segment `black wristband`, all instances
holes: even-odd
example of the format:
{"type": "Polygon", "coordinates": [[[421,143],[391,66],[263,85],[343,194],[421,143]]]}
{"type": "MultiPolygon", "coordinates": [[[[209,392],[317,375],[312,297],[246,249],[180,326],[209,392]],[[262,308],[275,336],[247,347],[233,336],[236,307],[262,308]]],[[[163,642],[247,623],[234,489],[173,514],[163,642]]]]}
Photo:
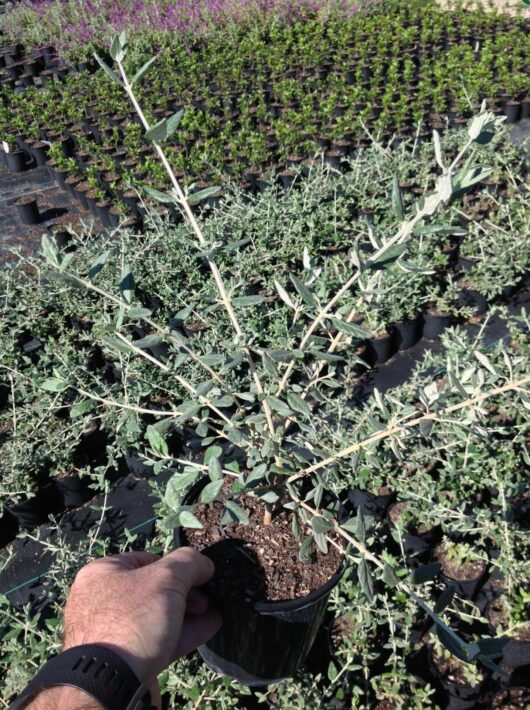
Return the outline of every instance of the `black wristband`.
{"type": "Polygon", "coordinates": [[[98,645],[82,645],[67,650],[47,662],[40,670],[21,695],[10,706],[9,710],[21,710],[43,690],[65,685],[77,688],[87,693],[107,710],[149,710],[151,706],[151,697],[149,687],[142,684],[125,660],[116,653],[98,645]]]}

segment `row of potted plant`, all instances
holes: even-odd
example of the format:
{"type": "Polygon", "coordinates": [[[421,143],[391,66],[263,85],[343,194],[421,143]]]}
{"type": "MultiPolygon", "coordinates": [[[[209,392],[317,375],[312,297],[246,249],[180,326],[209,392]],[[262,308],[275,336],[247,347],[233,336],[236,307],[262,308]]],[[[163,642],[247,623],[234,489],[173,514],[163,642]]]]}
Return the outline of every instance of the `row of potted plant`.
{"type": "MultiPolygon", "coordinates": [[[[319,150],[325,150],[328,162],[336,168],[367,139],[366,130],[389,137],[396,133],[399,139],[414,132],[418,120],[441,126],[446,116],[455,121],[469,110],[468,99],[493,98],[492,110],[505,113],[512,121],[530,111],[524,49],[527,37],[524,22],[476,13],[474,30],[449,23],[445,28],[436,10],[392,8],[384,14],[376,9],[356,17],[355,22],[307,23],[252,32],[241,36],[235,45],[221,34],[195,46],[191,53],[177,44],[163,48],[157,60],[157,72],[144,78],[138,92],[151,122],[184,106],[181,140],[171,153],[175,164],[192,178],[215,181],[227,171],[248,182],[244,171],[282,166],[286,185],[293,180],[290,168],[319,150]],[[510,43],[509,60],[503,45],[510,43]],[[396,22],[402,32],[395,32],[396,22]]],[[[3,134],[12,141],[17,130],[22,138],[55,142],[58,132],[68,130],[91,152],[95,151],[94,138],[108,154],[129,141],[129,109],[100,72],[93,77],[75,78],[42,94],[32,91],[5,100],[13,105],[4,111],[3,134]]],[[[163,180],[152,160],[146,167],[149,181],[163,180]]],[[[133,52],[135,62],[143,57],[141,44],[133,52]]],[[[426,124],[420,130],[423,139],[430,134],[426,124]]]]}

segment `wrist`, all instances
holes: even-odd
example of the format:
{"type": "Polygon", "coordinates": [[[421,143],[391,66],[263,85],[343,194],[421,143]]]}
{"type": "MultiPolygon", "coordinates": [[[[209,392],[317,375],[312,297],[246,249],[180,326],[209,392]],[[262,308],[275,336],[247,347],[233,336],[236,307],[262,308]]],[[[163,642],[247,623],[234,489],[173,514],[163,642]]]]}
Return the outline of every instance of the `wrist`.
{"type": "Polygon", "coordinates": [[[103,710],[103,707],[93,698],[82,690],[68,686],[59,686],[51,689],[41,691],[27,707],[27,710],[103,710]]]}
{"type": "MultiPolygon", "coordinates": [[[[146,663],[139,657],[122,646],[118,644],[102,641],[92,640],[89,638],[81,643],[85,644],[94,644],[102,648],[108,649],[121,657],[127,664],[141,683],[148,684],[153,680],[152,674],[149,673],[149,669],[146,663]]],[[[80,643],[72,644],[63,644],[63,651],[82,644],[80,643]]]]}

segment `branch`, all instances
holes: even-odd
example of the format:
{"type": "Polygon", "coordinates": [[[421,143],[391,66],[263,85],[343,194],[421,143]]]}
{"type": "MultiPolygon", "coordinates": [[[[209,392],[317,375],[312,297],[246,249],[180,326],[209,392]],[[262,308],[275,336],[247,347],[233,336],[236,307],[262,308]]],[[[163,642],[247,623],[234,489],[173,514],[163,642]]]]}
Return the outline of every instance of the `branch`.
{"type": "Polygon", "coordinates": [[[376,433],[362,441],[357,442],[329,457],[308,467],[302,471],[286,479],[285,483],[291,483],[333,463],[338,460],[347,457],[372,444],[398,434],[404,433],[409,429],[418,425],[424,421],[436,421],[446,415],[480,403],[494,396],[519,389],[524,385],[530,384],[530,376],[517,380],[513,380],[502,386],[436,412],[426,414],[376,433]]]}
{"type": "MultiPolygon", "coordinates": [[[[439,615],[434,612],[426,602],[413,591],[409,585],[398,578],[395,570],[391,570],[395,578],[395,587],[401,590],[408,595],[411,600],[415,603],[434,621],[436,625],[442,627],[447,634],[460,646],[464,648],[470,645],[461,639],[452,629],[443,622],[439,615]]],[[[367,548],[339,526],[335,521],[334,524],[334,530],[361,554],[364,559],[370,561],[379,569],[383,572],[386,565],[367,548]]],[[[294,502],[299,505],[315,517],[319,517],[320,513],[299,499],[293,498],[294,502]]],[[[338,549],[342,555],[351,557],[348,551],[327,535],[328,542],[338,549]]]]}
{"type": "MultiPolygon", "coordinates": [[[[186,217],[194,232],[200,245],[204,247],[208,245],[186,197],[175,175],[163,150],[159,144],[152,141],[157,154],[165,169],[175,190],[186,217]]],[[[238,338],[244,340],[244,335],[225,287],[219,268],[209,253],[206,253],[206,259],[213,276],[223,304],[238,338]]],[[[263,395],[262,405],[271,436],[276,435],[270,407],[265,397],[265,392],[250,351],[246,346],[242,344],[242,349],[250,369],[258,395],[263,395]]],[[[132,87],[127,78],[122,62],[117,61],[125,90],[131,101],[146,131],[150,127],[141,108],[136,99],[132,87]]]]}
{"type": "MultiPolygon", "coordinates": [[[[417,223],[433,212],[433,206],[426,199],[424,205],[413,218],[402,223],[397,233],[387,241],[371,256],[371,261],[377,261],[389,247],[406,241],[410,238],[417,223]]],[[[343,286],[320,312],[309,327],[302,339],[298,349],[303,351],[309,340],[321,322],[326,318],[333,307],[337,302],[360,278],[362,272],[358,271],[343,286]]],[[[456,166],[474,141],[469,139],[449,167],[444,171],[444,175],[452,174],[456,166]]],[[[276,392],[276,397],[280,396],[284,389],[295,365],[294,360],[289,363],[276,392]]],[[[338,334],[332,344],[332,349],[327,352],[332,352],[342,340],[343,334],[338,334]]],[[[442,201],[442,197],[438,195],[438,200],[434,208],[435,211],[442,201]]],[[[355,310],[349,312],[348,321],[353,317],[355,310]]],[[[438,193],[434,192],[431,197],[436,197],[438,193]]]]}
{"type": "MultiPolygon", "coordinates": [[[[227,392],[232,393],[229,387],[224,382],[218,373],[202,361],[186,343],[172,335],[171,331],[159,325],[154,321],[147,317],[140,317],[139,319],[148,325],[154,330],[182,349],[198,364],[209,373],[212,378],[227,392]]],[[[97,286],[90,281],[78,276],[78,275],[68,271],[63,271],[64,275],[74,280],[89,290],[91,290],[106,298],[116,305],[127,311],[135,307],[126,303],[122,300],[97,286]]]]}

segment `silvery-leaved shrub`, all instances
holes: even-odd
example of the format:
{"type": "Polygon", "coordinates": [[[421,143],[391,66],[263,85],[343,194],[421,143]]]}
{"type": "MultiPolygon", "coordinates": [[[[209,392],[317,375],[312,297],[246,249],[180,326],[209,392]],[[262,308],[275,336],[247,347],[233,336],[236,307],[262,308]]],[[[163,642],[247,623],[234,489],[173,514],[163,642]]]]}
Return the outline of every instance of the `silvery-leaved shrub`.
{"type": "MultiPolygon", "coordinates": [[[[266,307],[265,296],[232,289],[229,275],[220,271],[217,254],[227,245],[206,236],[193,204],[216,194],[218,187],[191,193],[179,183],[161,145],[177,133],[183,111],[149,126],[133,89],[154,64],[153,57],[129,79],[123,63],[128,47],[124,33],[113,40],[110,51],[114,67],[96,57],[106,74],[126,91],[172,185],[168,194],[146,186],[145,193],[152,199],[179,211],[187,223],[196,253],[216,286],[216,299],[176,314],[168,323],[162,323],[139,301],[134,274],[124,259],[118,291],[112,293],[98,287],[98,274],[114,256],[111,249],[101,254],[86,275],[77,274],[73,268],[74,253],[60,253],[49,239],[43,238],[43,252],[49,264],[68,282],[84,287],[105,301],[109,314],[104,346],[114,351],[132,354],[150,363],[183,396],[176,410],[158,412],[159,420],[147,429],[151,461],[156,473],[169,468],[174,472],[165,495],[164,528],[202,526],[194,512],[196,506],[220,500],[224,505],[223,524],[248,521],[240,500],[244,495],[255,495],[264,503],[263,525],[270,525],[274,511],[283,507],[291,512],[293,534],[300,540],[300,558],[307,558],[315,544],[325,554],[332,542],[356,562],[359,581],[366,595],[372,597],[374,576],[406,593],[434,620],[439,639],[453,652],[468,661],[478,658],[491,667],[499,649],[490,639],[466,644],[439,616],[452,599],[452,592],[443,593],[434,612],[413,588],[432,579],[441,567],[437,564],[419,567],[408,577],[369,550],[369,523],[360,511],[354,519],[337,520],[336,494],[347,489],[348,476],[361,451],[375,451],[380,444],[398,451],[411,436],[428,434],[435,422],[448,414],[472,411],[492,396],[517,389],[530,380],[522,378],[471,395],[462,387],[462,402],[444,405],[432,390],[424,392],[417,407],[386,400],[375,390],[381,419],[367,418],[362,427],[351,426],[347,411],[334,395],[344,387],[341,372],[351,373],[359,360],[355,350],[372,334],[355,321],[361,306],[376,294],[394,269],[413,274],[422,268],[410,261],[409,247],[440,209],[491,174],[491,169],[475,162],[475,149],[490,142],[503,120],[484,109],[470,121],[459,151],[451,162],[445,157],[438,132],[433,133],[434,154],[440,172],[434,188],[407,210],[396,178],[388,208],[395,216],[395,229],[382,234],[370,231],[371,251],[350,250],[350,274],[336,290],[323,289],[318,281],[322,268],[307,251],[300,255],[306,277],[279,273],[275,283],[277,295],[290,312],[284,347],[272,349],[254,332],[246,332],[241,325],[243,309],[266,307]],[[231,331],[216,332],[217,340],[203,339],[179,327],[194,313],[224,318],[231,331]],[[173,426],[191,428],[204,456],[174,456],[164,435],[173,426]],[[182,494],[202,475],[210,476],[197,504],[181,505],[182,494]],[[201,381],[187,377],[187,362],[202,371],[201,381]],[[130,327],[142,326],[144,337],[133,340],[130,327]],[[224,480],[232,480],[229,493],[224,492],[224,480]],[[158,347],[170,357],[153,355],[158,347]],[[232,453],[227,461],[223,455],[228,446],[232,453]]],[[[59,370],[43,386],[55,392],[76,386],[65,372],[59,370]]]]}

